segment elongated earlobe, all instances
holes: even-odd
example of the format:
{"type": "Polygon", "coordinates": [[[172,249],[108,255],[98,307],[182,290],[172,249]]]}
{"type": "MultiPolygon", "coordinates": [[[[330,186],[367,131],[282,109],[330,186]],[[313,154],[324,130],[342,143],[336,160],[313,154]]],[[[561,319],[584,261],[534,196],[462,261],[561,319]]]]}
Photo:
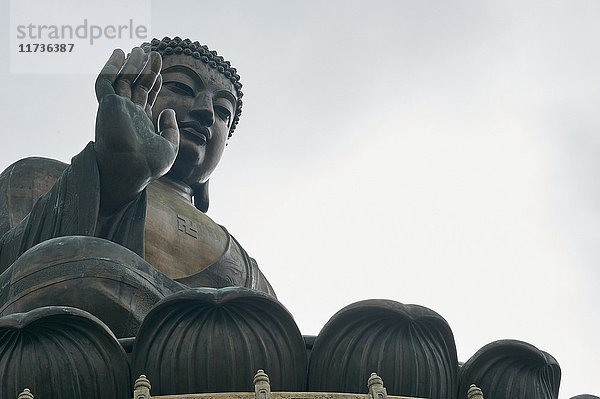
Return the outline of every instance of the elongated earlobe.
{"type": "Polygon", "coordinates": [[[209,184],[208,180],[204,183],[194,187],[194,204],[197,209],[204,213],[206,213],[208,209],[209,205],[209,192],[208,188],[209,184]]]}

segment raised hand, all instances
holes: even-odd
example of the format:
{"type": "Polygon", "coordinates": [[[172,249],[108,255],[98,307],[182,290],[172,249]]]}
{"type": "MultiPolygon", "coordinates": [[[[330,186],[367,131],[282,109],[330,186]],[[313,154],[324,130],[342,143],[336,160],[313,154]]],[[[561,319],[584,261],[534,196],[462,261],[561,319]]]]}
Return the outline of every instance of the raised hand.
{"type": "Polygon", "coordinates": [[[100,174],[101,198],[101,213],[110,214],[132,200],[153,180],[165,174],[171,167],[177,155],[179,143],[179,134],[174,110],[164,109],[158,117],[157,135],[151,120],[151,108],[161,87],[160,71],[162,63],[160,55],[154,52],[147,55],[139,48],[134,48],[126,60],[122,50],[115,50],[100,73],[96,81],[96,94],[99,104],[96,122],[95,149],[100,174]]]}

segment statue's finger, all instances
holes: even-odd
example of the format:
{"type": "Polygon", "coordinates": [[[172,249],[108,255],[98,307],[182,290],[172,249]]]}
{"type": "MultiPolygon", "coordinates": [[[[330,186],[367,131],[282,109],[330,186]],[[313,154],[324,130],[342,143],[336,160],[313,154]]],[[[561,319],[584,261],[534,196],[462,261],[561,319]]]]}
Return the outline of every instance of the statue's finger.
{"type": "Polygon", "coordinates": [[[142,49],[136,46],[131,52],[117,75],[114,85],[115,92],[120,96],[131,99],[131,85],[138,75],[143,66],[144,58],[144,53],[142,49]]]}
{"type": "Polygon", "coordinates": [[[152,88],[148,94],[147,104],[151,107],[153,106],[155,101],[162,86],[162,75],[159,74],[156,79],[152,88]]]}
{"type": "Polygon", "coordinates": [[[149,93],[153,87],[161,69],[162,60],[159,54],[155,52],[151,52],[142,70],[132,84],[132,93],[131,100],[143,108],[145,108],[148,98],[149,93]]]}
{"type": "Polygon", "coordinates": [[[157,74],[159,74],[161,70],[162,66],[162,57],[159,52],[154,51],[149,52],[149,56],[152,61],[150,64],[153,72],[157,74]]]}
{"type": "Polygon", "coordinates": [[[95,89],[97,100],[100,101],[106,94],[115,94],[113,85],[119,70],[122,66],[125,59],[125,55],[121,49],[115,49],[102,69],[95,83],[95,89]]]}
{"type": "Polygon", "coordinates": [[[176,117],[175,111],[171,109],[164,109],[160,114],[158,118],[158,124],[157,128],[160,135],[171,143],[177,152],[179,145],[179,132],[176,117]]]}

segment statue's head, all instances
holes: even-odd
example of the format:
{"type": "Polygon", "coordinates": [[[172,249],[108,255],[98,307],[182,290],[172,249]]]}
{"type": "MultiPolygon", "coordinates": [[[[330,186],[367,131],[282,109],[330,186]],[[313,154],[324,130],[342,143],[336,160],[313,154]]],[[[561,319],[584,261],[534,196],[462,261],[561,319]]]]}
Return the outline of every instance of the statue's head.
{"type": "Polygon", "coordinates": [[[198,42],[192,42],[188,39],[183,40],[178,37],[171,39],[166,36],[163,40],[153,39],[151,43],[145,43],[142,47],[146,52],[155,51],[162,55],[162,87],[153,106],[153,118],[156,127],[157,117],[163,109],[170,108],[175,111],[180,132],[180,143],[179,152],[175,162],[168,174],[171,178],[186,183],[196,191],[207,182],[221,158],[227,141],[237,125],[241,112],[242,100],[241,84],[236,70],[225,59],[198,42]]]}

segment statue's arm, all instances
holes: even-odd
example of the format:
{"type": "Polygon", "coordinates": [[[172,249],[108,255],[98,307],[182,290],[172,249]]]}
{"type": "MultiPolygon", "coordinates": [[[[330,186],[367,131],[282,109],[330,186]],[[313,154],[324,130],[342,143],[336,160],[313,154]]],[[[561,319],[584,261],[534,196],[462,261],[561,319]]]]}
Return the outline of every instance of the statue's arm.
{"type": "Polygon", "coordinates": [[[160,89],[161,84],[160,71],[162,62],[159,54],[154,52],[147,55],[139,48],[134,48],[127,59],[121,50],[115,50],[102,70],[96,82],[96,93],[99,104],[96,121],[95,140],[95,151],[100,181],[100,215],[111,215],[135,199],[150,182],[165,174],[171,167],[177,154],[179,142],[179,135],[174,110],[166,109],[158,117],[157,135],[150,117],[151,107],[160,89]]]}
{"type": "Polygon", "coordinates": [[[244,261],[243,262],[247,268],[246,274],[250,276],[249,280],[247,277],[245,284],[239,284],[242,286],[262,291],[276,298],[276,295],[274,290],[262,272],[259,268],[256,260],[250,256],[248,254],[237,240],[225,230],[229,236],[232,244],[236,247],[244,261]]]}
{"type": "Polygon", "coordinates": [[[72,164],[66,168],[48,192],[35,201],[28,215],[16,226],[4,234],[0,240],[0,271],[4,270],[23,253],[30,248],[39,243],[52,238],[68,235],[94,235],[99,205],[99,180],[94,152],[93,143],[89,143],[83,151],[72,159],[72,164]]]}
{"type": "Polygon", "coordinates": [[[122,51],[115,50],[96,81],[96,92],[99,103],[96,125],[96,140],[75,157],[51,189],[36,201],[30,213],[19,225],[5,233],[0,240],[0,271],[4,270],[26,250],[43,241],[60,236],[71,235],[99,236],[119,243],[143,256],[143,240],[139,240],[140,231],[139,215],[145,215],[145,196],[141,195],[146,185],[166,172],[172,164],[177,153],[179,136],[173,110],[164,110],[159,117],[159,134],[156,134],[149,116],[151,106],[160,88],[159,74],[161,63],[160,55],[153,53],[146,59],[141,49],[136,48],[126,61],[122,51]]]}
{"type": "Polygon", "coordinates": [[[264,292],[276,298],[277,298],[274,290],[262,272],[259,268],[257,263],[255,259],[251,257],[249,257],[251,267],[256,278],[254,286],[250,288],[259,290],[264,292]]]}
{"type": "Polygon", "coordinates": [[[96,158],[95,143],[91,142],[79,154],[72,158],[71,164],[66,167],[58,179],[48,191],[35,201],[28,215],[17,225],[0,237],[0,273],[4,270],[26,251],[37,244],[50,239],[63,236],[94,236],[110,240],[128,248],[142,257],[144,253],[143,235],[146,201],[145,192],[111,215],[100,215],[101,196],[99,170],[96,158]]]}

